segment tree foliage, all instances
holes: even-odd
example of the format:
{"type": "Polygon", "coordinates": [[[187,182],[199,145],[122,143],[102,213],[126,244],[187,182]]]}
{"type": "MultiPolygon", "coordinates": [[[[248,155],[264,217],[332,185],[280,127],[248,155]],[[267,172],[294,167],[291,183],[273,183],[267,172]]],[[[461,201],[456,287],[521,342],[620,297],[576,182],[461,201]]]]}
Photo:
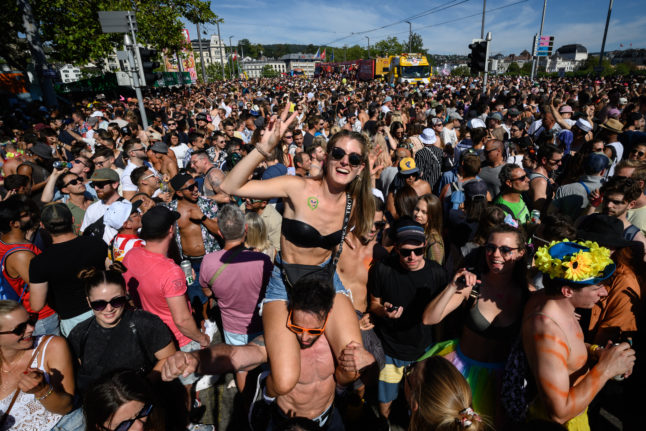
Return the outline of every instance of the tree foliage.
{"type": "MultiPolygon", "coordinates": [[[[117,47],[123,45],[123,34],[103,34],[98,17],[98,11],[133,10],[133,0],[86,0],[81,2],[66,0],[30,0],[35,18],[39,26],[39,33],[43,44],[47,46],[52,61],[80,64],[93,60],[103,59],[117,47]]],[[[177,52],[184,46],[185,42],[182,32],[184,25],[180,19],[185,16],[189,21],[215,24],[219,18],[210,10],[210,2],[203,0],[167,0],[162,3],[156,0],[134,0],[134,9],[138,28],[136,41],[157,49],[166,49],[172,52],[177,52]]],[[[20,69],[26,68],[26,62],[21,62],[19,35],[24,34],[21,11],[16,0],[9,0],[3,3],[0,13],[4,26],[0,42],[0,57],[13,67],[20,69]]]]}
{"type": "Polygon", "coordinates": [[[451,75],[454,76],[469,76],[471,75],[470,68],[468,67],[457,67],[451,71],[451,75]]]}
{"type": "Polygon", "coordinates": [[[277,72],[269,65],[265,65],[262,69],[262,77],[268,78],[272,78],[278,76],[278,72],[277,72]]]}
{"type": "Polygon", "coordinates": [[[514,75],[519,75],[521,70],[520,66],[516,62],[512,62],[509,66],[506,72],[507,74],[514,75]]]}

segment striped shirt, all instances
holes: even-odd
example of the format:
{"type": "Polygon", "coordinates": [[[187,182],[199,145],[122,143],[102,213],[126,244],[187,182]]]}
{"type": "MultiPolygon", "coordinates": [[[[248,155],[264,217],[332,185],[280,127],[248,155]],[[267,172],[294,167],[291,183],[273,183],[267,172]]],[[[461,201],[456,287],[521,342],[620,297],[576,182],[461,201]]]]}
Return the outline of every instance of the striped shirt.
{"type": "Polygon", "coordinates": [[[432,189],[433,189],[436,183],[441,176],[442,172],[441,172],[443,153],[441,149],[433,145],[427,145],[415,154],[415,162],[421,173],[421,178],[429,183],[432,189]]]}

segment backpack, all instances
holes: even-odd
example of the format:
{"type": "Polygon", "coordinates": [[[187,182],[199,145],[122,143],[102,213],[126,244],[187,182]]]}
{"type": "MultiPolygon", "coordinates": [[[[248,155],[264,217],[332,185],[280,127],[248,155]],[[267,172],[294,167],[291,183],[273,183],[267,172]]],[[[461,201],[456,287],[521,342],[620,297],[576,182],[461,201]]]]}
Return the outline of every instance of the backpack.
{"type": "Polygon", "coordinates": [[[33,252],[30,248],[20,245],[18,245],[9,249],[4,255],[0,261],[0,300],[14,300],[20,303],[24,295],[28,290],[28,285],[25,284],[20,295],[19,295],[11,285],[5,276],[5,262],[8,257],[15,252],[23,250],[33,252]]]}
{"type": "MultiPolygon", "coordinates": [[[[103,239],[103,237],[105,230],[104,216],[101,216],[99,219],[87,226],[87,227],[83,232],[83,236],[95,237],[99,239],[103,239]]],[[[117,201],[125,200],[121,196],[117,201]]]]}
{"type": "Polygon", "coordinates": [[[502,378],[500,396],[501,402],[508,416],[518,423],[524,422],[529,408],[529,404],[536,392],[534,382],[522,344],[522,338],[519,336],[513,346],[506,362],[502,378]]]}

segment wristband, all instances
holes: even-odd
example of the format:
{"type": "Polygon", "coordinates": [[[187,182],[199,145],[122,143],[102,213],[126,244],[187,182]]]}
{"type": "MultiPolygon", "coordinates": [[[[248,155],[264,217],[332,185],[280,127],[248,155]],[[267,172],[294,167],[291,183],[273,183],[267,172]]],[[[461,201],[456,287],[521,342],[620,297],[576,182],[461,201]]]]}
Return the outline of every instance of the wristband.
{"type": "Polygon", "coordinates": [[[271,155],[260,148],[259,144],[255,144],[255,148],[264,158],[268,160],[272,158],[272,156],[271,155]]]}
{"type": "Polygon", "coordinates": [[[50,383],[49,385],[49,389],[43,396],[39,397],[36,398],[36,401],[41,401],[48,397],[52,394],[53,390],[53,387],[50,383]]]}
{"type": "Polygon", "coordinates": [[[589,352],[592,353],[600,349],[602,349],[602,347],[596,344],[593,344],[589,346],[589,352]]]}
{"type": "Polygon", "coordinates": [[[201,220],[202,223],[207,220],[207,216],[205,215],[203,215],[200,220],[201,220]]]}

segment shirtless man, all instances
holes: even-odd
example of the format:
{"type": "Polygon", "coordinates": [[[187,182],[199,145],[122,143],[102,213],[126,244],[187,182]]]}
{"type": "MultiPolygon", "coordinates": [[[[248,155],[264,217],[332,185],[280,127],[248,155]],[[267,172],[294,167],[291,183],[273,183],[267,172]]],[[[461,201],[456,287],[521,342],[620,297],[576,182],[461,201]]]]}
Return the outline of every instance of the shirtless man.
{"type": "Polygon", "coordinates": [[[225,178],[225,174],[211,162],[209,155],[204,151],[198,151],[191,154],[191,165],[198,174],[204,177],[204,183],[203,190],[204,194],[207,198],[212,199],[221,204],[225,204],[230,202],[230,196],[221,190],[220,185],[225,178]]]}
{"type": "MultiPolygon", "coordinates": [[[[343,385],[350,383],[355,376],[355,372],[369,364],[365,360],[372,357],[358,345],[348,345],[343,351],[336,365],[332,351],[325,337],[320,337],[327,322],[328,315],[333,303],[334,293],[322,283],[310,279],[310,281],[300,281],[295,284],[289,306],[290,314],[286,323],[289,329],[296,334],[301,348],[301,374],[295,387],[289,392],[274,399],[268,397],[260,385],[256,390],[255,401],[249,416],[253,430],[280,429],[293,418],[305,418],[314,428],[330,430],[344,429],[340,415],[333,403],[337,383],[343,385]],[[275,403],[275,408],[267,412],[268,403],[275,403]],[[271,417],[263,417],[263,413],[269,413],[271,417]]],[[[217,345],[203,351],[187,353],[179,352],[168,359],[162,370],[162,379],[169,381],[181,375],[187,375],[194,371],[207,374],[214,373],[219,374],[232,370],[248,370],[268,360],[263,340],[258,338],[244,346],[217,345]]],[[[260,382],[266,376],[261,374],[260,382]]]]}
{"type": "Polygon", "coordinates": [[[147,153],[150,163],[152,163],[154,168],[163,175],[167,175],[169,179],[178,174],[178,166],[177,161],[174,156],[175,152],[169,150],[168,145],[160,141],[158,141],[151,145],[150,149],[147,153]]]}
{"type": "Polygon", "coordinates": [[[178,174],[169,181],[175,193],[174,198],[168,205],[170,209],[180,213],[180,217],[177,221],[177,228],[175,238],[183,259],[188,259],[191,263],[196,275],[193,283],[188,286],[188,295],[192,302],[198,297],[201,304],[206,304],[207,299],[203,292],[199,283],[199,270],[204,255],[220,249],[216,236],[218,232],[217,215],[217,205],[214,201],[199,196],[198,186],[192,176],[187,174],[178,174]]]}
{"type": "Polygon", "coordinates": [[[560,242],[547,249],[543,247],[536,254],[536,264],[539,269],[550,274],[544,276],[545,289],[531,298],[526,307],[522,330],[523,346],[538,389],[538,397],[530,404],[529,417],[549,420],[565,425],[567,429],[588,430],[587,407],[609,379],[622,374],[625,378],[631,374],[635,360],[635,353],[626,342],[613,346],[610,341],[607,346],[585,345],[583,338],[583,333],[575,313],[576,308],[590,308],[608,293],[599,283],[613,274],[615,267],[609,257],[610,251],[602,247],[591,249],[576,243],[560,242]],[[587,258],[606,265],[600,273],[586,265],[571,264],[575,259],[584,262],[587,258]],[[571,281],[565,271],[566,266],[584,281],[571,281]],[[554,265],[556,259],[560,259],[562,264],[554,265]]]}

